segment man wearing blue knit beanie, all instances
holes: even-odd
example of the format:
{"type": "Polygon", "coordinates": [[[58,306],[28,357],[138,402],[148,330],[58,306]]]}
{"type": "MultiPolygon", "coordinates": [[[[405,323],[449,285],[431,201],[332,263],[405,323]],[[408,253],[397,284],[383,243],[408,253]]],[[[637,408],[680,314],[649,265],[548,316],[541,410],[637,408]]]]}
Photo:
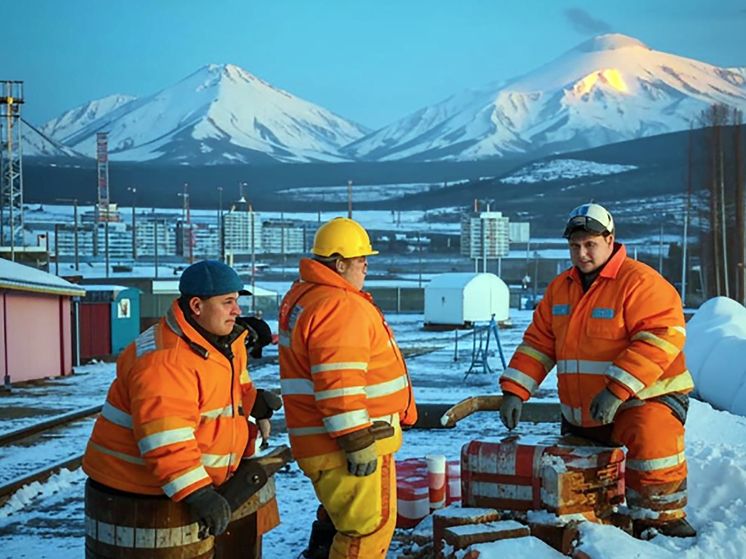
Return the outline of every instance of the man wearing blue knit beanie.
{"type": "MultiPolygon", "coordinates": [[[[256,448],[257,424],[248,421],[249,414],[257,420],[267,420],[279,406],[279,396],[255,388],[249,376],[246,338],[257,333],[237,323],[240,313],[238,296],[248,294],[235,270],[222,262],[205,260],[191,265],[183,272],[179,284],[180,296],[156,325],[145,331],[121,353],[117,362],[117,377],[112,384],[86,450],[83,468],[89,476],[89,490],[125,497],[134,495],[182,503],[200,525],[204,535],[218,535],[225,531],[231,518],[231,506],[224,490],[241,481],[241,476],[233,476],[244,458],[252,456],[256,448]]],[[[266,508],[270,515],[277,516],[275,501],[271,495],[266,508]]],[[[270,529],[279,522],[279,518],[265,520],[263,525],[270,529]]]]}

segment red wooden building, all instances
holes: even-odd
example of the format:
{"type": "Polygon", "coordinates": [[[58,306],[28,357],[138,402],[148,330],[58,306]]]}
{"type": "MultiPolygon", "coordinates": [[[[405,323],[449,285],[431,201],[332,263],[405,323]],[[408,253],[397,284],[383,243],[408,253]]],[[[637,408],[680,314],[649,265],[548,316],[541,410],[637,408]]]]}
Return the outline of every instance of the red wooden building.
{"type": "Polygon", "coordinates": [[[73,297],[85,296],[85,289],[46,272],[0,258],[0,369],[6,389],[11,387],[10,383],[70,374],[72,370],[74,345],[71,306],[73,297]]]}

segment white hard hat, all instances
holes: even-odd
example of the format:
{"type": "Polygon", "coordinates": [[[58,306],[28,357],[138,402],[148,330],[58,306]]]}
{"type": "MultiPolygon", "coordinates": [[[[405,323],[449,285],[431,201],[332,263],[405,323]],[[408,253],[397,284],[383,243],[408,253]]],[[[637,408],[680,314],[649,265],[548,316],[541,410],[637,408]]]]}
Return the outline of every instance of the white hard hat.
{"type": "Polygon", "coordinates": [[[590,233],[599,234],[614,234],[614,222],[612,216],[605,208],[598,204],[594,203],[589,203],[577,207],[569,214],[563,237],[568,239],[576,230],[583,230],[590,233]]]}

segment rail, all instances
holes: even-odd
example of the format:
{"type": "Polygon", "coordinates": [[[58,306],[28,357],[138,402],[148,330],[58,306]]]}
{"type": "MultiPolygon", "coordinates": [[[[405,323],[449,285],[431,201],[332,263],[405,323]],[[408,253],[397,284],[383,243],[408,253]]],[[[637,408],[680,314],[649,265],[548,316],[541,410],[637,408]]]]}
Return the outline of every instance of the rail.
{"type": "Polygon", "coordinates": [[[6,446],[14,442],[68,423],[98,414],[102,410],[102,405],[95,406],[59,415],[31,426],[1,434],[0,435],[0,446],[6,446]]]}

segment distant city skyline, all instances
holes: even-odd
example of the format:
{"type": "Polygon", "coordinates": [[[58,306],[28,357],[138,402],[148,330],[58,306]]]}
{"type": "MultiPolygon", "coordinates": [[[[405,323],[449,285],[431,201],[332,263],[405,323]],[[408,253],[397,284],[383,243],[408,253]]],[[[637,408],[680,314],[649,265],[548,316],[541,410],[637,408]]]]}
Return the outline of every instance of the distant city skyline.
{"type": "Polygon", "coordinates": [[[37,126],[80,104],[116,93],[145,97],[177,82],[206,64],[235,64],[282,89],[374,130],[381,128],[424,106],[434,104],[459,91],[522,75],[546,63],[590,37],[607,32],[619,32],[639,39],[655,49],[725,67],[746,67],[746,9],[741,1],[675,0],[611,2],[525,0],[511,5],[491,0],[428,0],[394,1],[288,0],[276,3],[236,0],[209,3],[193,0],[181,2],[132,0],[125,4],[95,3],[88,0],[26,0],[14,3],[2,13],[8,20],[3,31],[4,58],[0,78],[25,81],[25,118],[37,126]]]}

